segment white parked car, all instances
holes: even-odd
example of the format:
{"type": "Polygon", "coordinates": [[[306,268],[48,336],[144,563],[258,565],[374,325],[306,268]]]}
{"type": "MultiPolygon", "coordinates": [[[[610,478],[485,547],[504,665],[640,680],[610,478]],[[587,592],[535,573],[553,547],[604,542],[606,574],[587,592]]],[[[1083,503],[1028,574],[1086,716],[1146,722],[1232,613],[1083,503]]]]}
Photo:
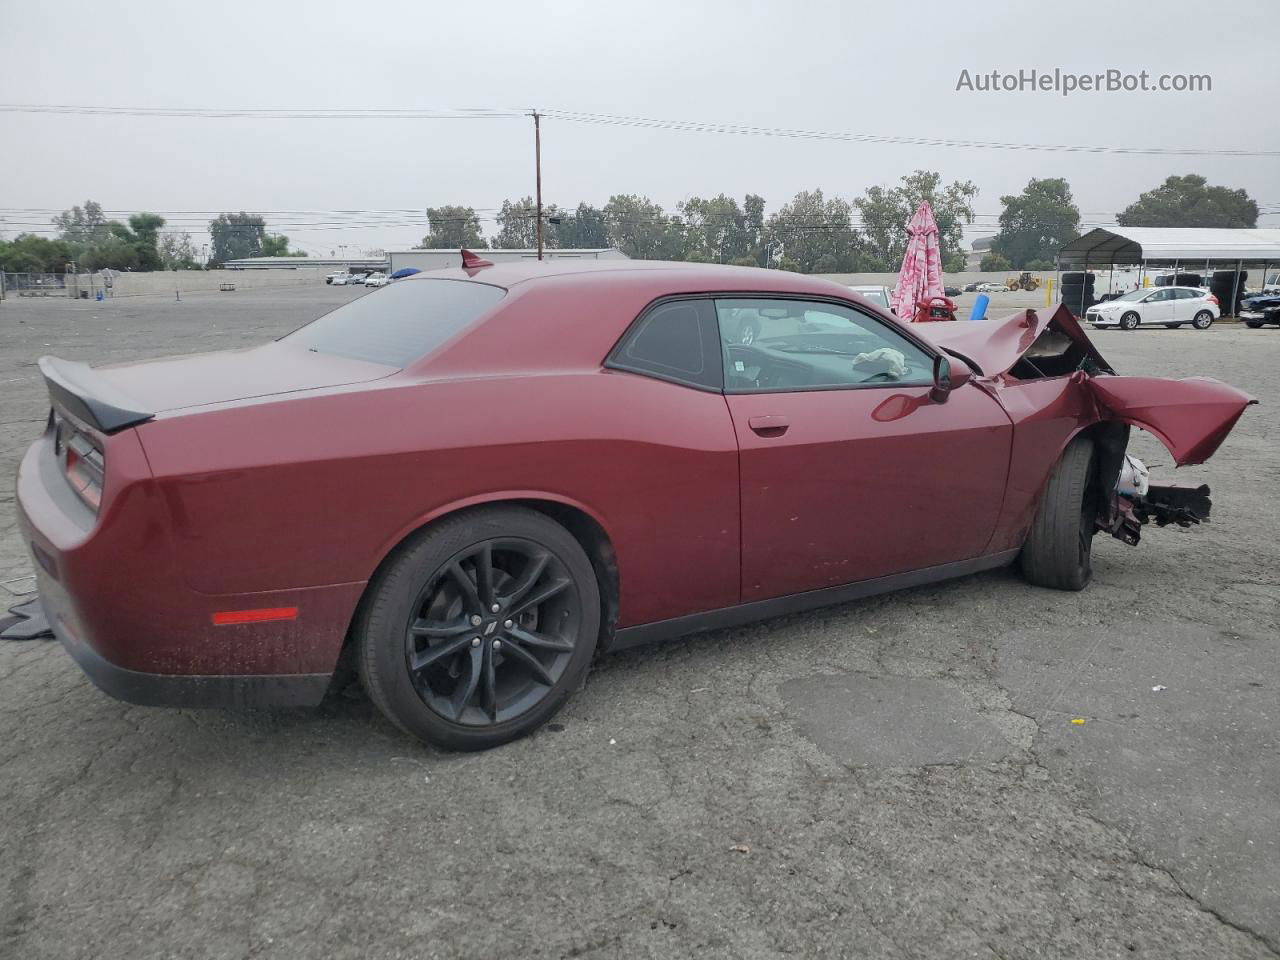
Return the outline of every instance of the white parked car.
{"type": "Polygon", "coordinates": [[[389,279],[385,273],[376,272],[365,277],[364,284],[368,287],[380,287],[385,286],[389,283],[389,279]]]}
{"type": "Polygon", "coordinates": [[[887,286],[879,285],[849,285],[849,289],[885,309],[890,309],[890,299],[891,291],[887,286]]]}
{"type": "Polygon", "coordinates": [[[1169,286],[1134,290],[1116,299],[1087,308],[1085,320],[1096,328],[1109,327],[1131,330],[1141,326],[1163,325],[1172,329],[1188,323],[1198,330],[1207,329],[1220,315],[1219,302],[1213,294],[1202,288],[1169,286]]]}
{"type": "Polygon", "coordinates": [[[1005,283],[993,282],[984,282],[977,285],[977,292],[983,292],[987,293],[998,292],[1009,292],[1010,288],[1005,283]]]}

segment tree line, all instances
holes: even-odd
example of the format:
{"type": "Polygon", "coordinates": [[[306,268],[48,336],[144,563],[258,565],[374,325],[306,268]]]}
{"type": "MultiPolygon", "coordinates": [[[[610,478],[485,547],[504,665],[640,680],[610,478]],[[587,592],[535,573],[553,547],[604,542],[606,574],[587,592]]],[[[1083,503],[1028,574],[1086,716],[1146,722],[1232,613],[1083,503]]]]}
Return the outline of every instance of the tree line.
{"type": "MultiPolygon", "coordinates": [[[[897,272],[908,240],[904,226],[921,201],[929,201],[938,224],[944,271],[959,272],[965,268],[964,227],[974,224],[977,187],[967,180],[944,184],[936,171],[917,170],[892,187],[873,186],[853,201],[817,189],[801,192],[768,216],[761,195],[692,197],[669,212],[646,196],[616,193],[601,207],[583,201],[575,206],[543,205],[544,245],[549,249],[616,247],[634,259],[663,259],[773,267],[807,273],[897,272]]],[[[0,270],[11,272],[60,272],[72,261],[81,270],[197,269],[252,256],[306,256],[300,251],[289,252],[289,237],[270,232],[263,216],[247,212],[223,213],[208,223],[211,243],[207,259],[186,232],[160,232],[166,221],[155,213],[137,213],[124,222],[106,219],[99,203],[88,201],[55,217],[56,239],[26,233],[0,243],[0,270]]],[[[984,270],[1051,269],[1059,249],[1081,233],[1081,214],[1065,178],[1032,179],[1019,194],[1002,196],[998,230],[980,268],[984,270]]],[[[1210,185],[1202,175],[1171,176],[1115,215],[1119,226],[1256,228],[1260,208],[1244,190],[1210,185]]],[[[426,209],[429,231],[419,246],[430,248],[525,249],[536,246],[537,218],[532,197],[503,201],[490,240],[474,207],[449,205],[426,209]]]]}
{"type": "MultiPolygon", "coordinates": [[[[543,209],[544,246],[549,249],[616,247],[634,259],[658,259],[773,267],[807,273],[897,271],[908,241],[903,226],[922,200],[930,202],[939,224],[943,259],[949,270],[964,268],[963,228],[976,219],[972,204],[979,190],[970,181],[945,184],[937,172],[917,170],[892,187],[873,187],[853,201],[815,189],[801,192],[768,217],[763,196],[748,193],[741,201],[722,193],[712,198],[695,197],[679,202],[671,213],[648,197],[632,194],[614,194],[602,207],[583,202],[569,208],[547,203],[543,209]]],[[[473,206],[451,205],[427,208],[429,231],[419,246],[429,248],[527,249],[536,246],[537,216],[532,197],[502,201],[493,238],[485,237],[479,216],[473,206]]]]}
{"type": "Polygon", "coordinates": [[[187,231],[160,232],[167,222],[161,215],[145,212],[134,214],[125,222],[107,219],[100,203],[90,200],[62,212],[51,221],[58,234],[52,238],[22,232],[11,241],[0,240],[0,272],[61,273],[73,262],[80,272],[174,270],[213,268],[228,260],[257,256],[308,256],[304,251],[289,251],[289,237],[268,232],[263,216],[242,212],[221,214],[208,224],[212,244],[207,259],[187,231]]]}

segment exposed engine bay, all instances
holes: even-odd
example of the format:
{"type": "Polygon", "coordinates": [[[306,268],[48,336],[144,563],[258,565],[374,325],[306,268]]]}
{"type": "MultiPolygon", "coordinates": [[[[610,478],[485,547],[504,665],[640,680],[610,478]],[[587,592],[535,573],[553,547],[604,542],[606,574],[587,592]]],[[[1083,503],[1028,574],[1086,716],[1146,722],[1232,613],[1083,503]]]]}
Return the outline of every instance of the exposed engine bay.
{"type": "Polygon", "coordinates": [[[1188,527],[1209,521],[1212,503],[1208,486],[1151,485],[1148,467],[1127,451],[1130,427],[1136,426],[1151,433],[1172,453],[1175,466],[1203,463],[1215,452],[1253,398],[1217,380],[1199,377],[1178,380],[1121,376],[1104,360],[1070,311],[1061,306],[1051,314],[1028,310],[1007,318],[966,323],[919,324],[916,328],[940,347],[975,368],[975,380],[1005,398],[1021,387],[1055,379],[1062,384],[1061,400],[1066,407],[1084,405],[1096,422],[1089,429],[1097,448],[1094,485],[1098,529],[1135,546],[1145,525],[1188,527]]]}

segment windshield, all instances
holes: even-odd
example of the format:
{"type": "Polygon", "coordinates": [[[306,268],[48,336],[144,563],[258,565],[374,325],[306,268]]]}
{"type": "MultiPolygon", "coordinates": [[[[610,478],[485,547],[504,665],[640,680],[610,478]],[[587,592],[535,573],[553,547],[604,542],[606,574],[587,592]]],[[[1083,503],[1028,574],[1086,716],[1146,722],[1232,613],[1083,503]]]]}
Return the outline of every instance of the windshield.
{"type": "Polygon", "coordinates": [[[286,336],[283,340],[313,351],[401,367],[427,355],[494,306],[507,292],[502,288],[478,282],[431,278],[395,284],[365,294],[286,336]]]}

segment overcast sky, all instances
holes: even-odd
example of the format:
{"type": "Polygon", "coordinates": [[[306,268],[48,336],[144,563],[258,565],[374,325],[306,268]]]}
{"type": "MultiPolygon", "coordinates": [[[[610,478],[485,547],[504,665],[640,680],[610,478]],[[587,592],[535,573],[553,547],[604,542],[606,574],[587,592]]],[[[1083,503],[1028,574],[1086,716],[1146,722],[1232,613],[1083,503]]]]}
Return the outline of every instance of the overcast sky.
{"type": "MultiPolygon", "coordinates": [[[[541,108],[602,114],[852,133],[1044,144],[1280,150],[1276,62],[1267,52],[1280,32],[1280,3],[1115,4],[767,2],[569,2],[329,3],[60,2],[42,12],[17,0],[0,0],[0,103],[220,108],[541,108]],[[961,71],[1034,69],[1091,73],[1107,69],[1212,75],[1210,93],[981,93],[955,90],[961,71]]],[[[529,119],[226,119],[0,113],[0,235],[47,228],[46,213],[94,198],[110,211],[155,210],[201,237],[208,211],[247,209],[311,252],[411,246],[427,232],[420,213],[333,214],[329,211],[400,211],[451,203],[473,205],[488,217],[503,200],[533,193],[532,129],[529,119]]],[[[978,185],[976,236],[996,221],[1002,194],[1019,191],[1031,177],[1066,176],[1087,224],[1101,223],[1170,174],[1200,172],[1216,184],[1245,188],[1270,213],[1259,224],[1280,227],[1280,157],[1204,157],[1065,153],[843,142],[659,130],[548,119],[543,136],[544,198],[549,202],[603,204],[612,193],[643,193],[669,209],[690,196],[762,194],[772,212],[799,190],[817,187],[850,198],[920,167],[978,185]]]]}

